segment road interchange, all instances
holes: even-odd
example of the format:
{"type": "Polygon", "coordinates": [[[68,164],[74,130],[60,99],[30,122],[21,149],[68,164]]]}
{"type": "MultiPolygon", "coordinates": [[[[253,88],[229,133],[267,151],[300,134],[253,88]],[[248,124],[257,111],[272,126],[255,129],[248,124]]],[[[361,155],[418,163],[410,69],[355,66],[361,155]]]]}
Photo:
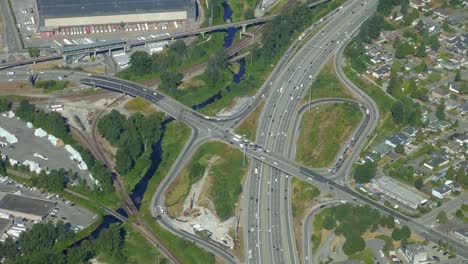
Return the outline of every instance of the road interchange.
{"type": "MultiPolygon", "coordinates": [[[[279,187],[275,188],[276,195],[270,199],[277,201],[284,197],[288,198],[288,181],[284,175],[293,175],[320,185],[326,184],[335,188],[341,194],[356,198],[400,219],[415,231],[436,242],[440,239],[444,239],[456,248],[458,253],[466,257],[467,253],[466,247],[454,240],[438,232],[428,228],[366,197],[355,192],[348,186],[340,184],[329,177],[324,177],[322,173],[305,167],[291,160],[290,155],[292,151],[284,148],[294,137],[280,128],[290,128],[288,121],[292,119],[284,115],[280,120],[280,125],[273,125],[274,122],[267,123],[269,128],[281,133],[275,137],[282,136],[279,140],[265,141],[263,145],[260,140],[256,143],[264,147],[264,151],[260,151],[248,146],[233,145],[246,152],[246,154],[254,158],[254,165],[261,166],[260,173],[270,171],[270,180],[279,179],[279,187]],[[270,152],[265,152],[267,148],[270,152]]],[[[157,213],[154,209],[156,205],[164,205],[163,200],[164,191],[169,185],[171,178],[177,177],[177,164],[180,171],[183,163],[190,158],[192,151],[202,144],[214,138],[229,143],[235,143],[231,140],[234,135],[229,129],[238,119],[246,115],[247,111],[236,119],[218,120],[205,117],[172,99],[159,93],[140,85],[110,77],[94,75],[89,76],[79,73],[72,74],[68,71],[50,74],[50,79],[66,73],[82,83],[146,98],[170,115],[176,119],[187,123],[192,127],[193,132],[190,140],[171,169],[171,177],[167,177],[167,184],[161,184],[154,196],[154,205],[151,209],[156,217],[157,213]]],[[[294,238],[287,220],[289,213],[281,213],[283,218],[277,219],[274,212],[263,222],[268,226],[273,223],[277,230],[274,238],[269,235],[273,232],[263,231],[266,242],[264,247],[265,253],[260,250],[253,258],[258,258],[255,262],[268,263],[261,260],[259,256],[265,254],[265,258],[272,260],[270,263],[286,261],[285,254],[292,263],[299,263],[298,258],[295,254],[294,238]],[[276,252],[285,252],[276,254],[270,254],[271,248],[267,249],[272,244],[278,245],[276,252]],[[287,241],[289,249],[284,250],[283,244],[287,241]]],[[[237,262],[236,258],[219,246],[170,228],[163,216],[161,223],[166,227],[184,237],[196,242],[214,252],[228,262],[237,262]]],[[[371,125],[363,134],[368,135],[376,126],[378,119],[378,108],[372,100],[356,87],[353,92],[358,93],[362,102],[370,111],[371,125]]],[[[360,141],[356,144],[356,148],[349,157],[348,162],[337,174],[334,179],[347,177],[352,164],[359,154],[358,149],[362,148],[366,137],[360,137],[360,141]]],[[[342,58],[342,46],[339,50],[335,65],[339,76],[351,87],[356,85],[347,82],[340,65],[342,58]]],[[[264,87],[270,94],[267,100],[267,104],[276,100],[279,102],[278,93],[273,87],[268,87],[272,81],[268,81],[264,87]]],[[[296,108],[289,102],[282,102],[283,106],[276,111],[274,106],[272,110],[279,113],[292,113],[291,109],[296,108]]],[[[332,49],[314,57],[318,69],[332,49]]],[[[293,100],[289,99],[284,101],[296,101],[295,98],[304,96],[305,89],[293,89],[298,91],[294,92],[293,100]]],[[[280,212],[287,211],[290,203],[278,202],[280,212]]],[[[297,78],[303,80],[309,78],[310,74],[306,73],[297,78]]],[[[298,52],[291,57],[307,58],[298,52]]],[[[331,40],[324,36],[321,44],[331,40]]],[[[264,202],[262,208],[268,208],[269,202],[264,202]]],[[[248,243],[256,243],[253,235],[252,240],[248,239],[248,243]]],[[[287,72],[279,75],[278,79],[284,78],[287,72]]],[[[255,193],[264,193],[258,191],[259,183],[255,193]]],[[[266,210],[263,212],[272,212],[272,210],[266,210]]],[[[259,92],[256,98],[261,97],[259,92]]],[[[256,241],[259,241],[259,234],[256,241]]],[[[292,59],[288,59],[291,64],[292,59]]],[[[273,133],[270,137],[274,137],[273,133]]]]}

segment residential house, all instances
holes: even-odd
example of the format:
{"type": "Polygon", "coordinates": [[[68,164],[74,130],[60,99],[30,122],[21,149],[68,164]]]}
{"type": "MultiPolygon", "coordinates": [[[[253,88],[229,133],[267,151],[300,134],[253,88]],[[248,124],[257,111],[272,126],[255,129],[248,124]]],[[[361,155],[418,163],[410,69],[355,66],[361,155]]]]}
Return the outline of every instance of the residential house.
{"type": "MultiPolygon", "coordinates": [[[[379,144],[373,147],[371,151],[373,154],[377,154],[378,158],[382,158],[382,157],[387,155],[388,154],[392,151],[392,147],[390,145],[383,143],[379,143],[379,144]]],[[[372,160],[375,160],[372,158],[371,156],[372,160]]]]}
{"type": "Polygon", "coordinates": [[[445,170],[438,172],[434,174],[433,175],[431,178],[432,181],[436,182],[445,178],[447,171],[448,170],[445,170]]]}
{"type": "Polygon", "coordinates": [[[454,82],[450,83],[449,87],[449,91],[454,92],[452,93],[460,94],[461,86],[461,84],[457,82],[454,82]]]}
{"type": "Polygon", "coordinates": [[[415,9],[418,9],[423,7],[424,5],[425,7],[425,2],[424,2],[421,0],[411,0],[410,2],[410,6],[415,9]]]}
{"type": "Polygon", "coordinates": [[[457,109],[462,115],[464,115],[468,113],[468,103],[466,100],[464,103],[460,105],[457,109]]]}
{"type": "Polygon", "coordinates": [[[394,134],[390,137],[391,138],[386,139],[384,143],[394,148],[398,145],[400,144],[402,145],[406,145],[410,143],[411,141],[411,139],[403,133],[402,132],[398,132],[394,134]]]}
{"type": "Polygon", "coordinates": [[[468,134],[461,134],[461,135],[455,138],[455,141],[461,146],[465,145],[463,144],[468,144],[468,134]]]}
{"type": "Polygon", "coordinates": [[[442,186],[437,187],[432,190],[432,196],[436,197],[440,199],[442,199],[448,195],[452,192],[450,187],[449,187],[445,185],[440,185],[442,186]]]}
{"type": "Polygon", "coordinates": [[[375,70],[372,72],[372,76],[376,78],[382,79],[386,78],[390,76],[390,66],[386,65],[384,65],[379,68],[375,70]]]}
{"type": "Polygon", "coordinates": [[[452,180],[447,180],[444,184],[432,190],[432,195],[437,198],[442,199],[451,193],[456,191],[460,191],[461,190],[461,186],[456,182],[450,181],[452,180]]]}
{"type": "Polygon", "coordinates": [[[455,154],[459,153],[463,151],[462,145],[455,141],[449,141],[448,143],[443,145],[442,148],[449,154],[455,154]]]}
{"type": "Polygon", "coordinates": [[[456,70],[460,69],[461,66],[460,63],[455,62],[451,60],[443,59],[445,60],[442,60],[438,61],[438,67],[450,70],[456,70]]]}
{"type": "Polygon", "coordinates": [[[449,122],[445,120],[440,120],[433,123],[431,123],[428,125],[428,129],[435,132],[438,131],[443,131],[449,127],[451,125],[450,122],[449,122]]]}
{"type": "Polygon", "coordinates": [[[410,244],[405,246],[404,246],[402,252],[403,250],[404,256],[410,264],[416,264],[427,263],[428,261],[428,253],[424,246],[420,244],[410,244]]]}
{"type": "Polygon", "coordinates": [[[449,98],[449,92],[446,90],[439,87],[432,90],[431,94],[433,98],[438,100],[445,99],[449,98]]]}
{"type": "Polygon", "coordinates": [[[407,136],[413,138],[416,136],[417,130],[416,128],[412,127],[407,127],[405,128],[401,131],[401,132],[407,136]]]}
{"type": "Polygon", "coordinates": [[[439,168],[443,166],[448,164],[449,162],[449,160],[444,157],[435,157],[427,161],[423,164],[423,166],[431,170],[434,170],[435,168],[439,168]]]}
{"type": "Polygon", "coordinates": [[[460,104],[459,102],[453,99],[450,98],[445,101],[446,110],[451,110],[457,108],[460,104]]]}
{"type": "Polygon", "coordinates": [[[443,9],[439,9],[434,11],[434,14],[438,16],[439,18],[443,19],[447,19],[448,15],[449,17],[452,12],[449,9],[445,8],[443,9]]]}

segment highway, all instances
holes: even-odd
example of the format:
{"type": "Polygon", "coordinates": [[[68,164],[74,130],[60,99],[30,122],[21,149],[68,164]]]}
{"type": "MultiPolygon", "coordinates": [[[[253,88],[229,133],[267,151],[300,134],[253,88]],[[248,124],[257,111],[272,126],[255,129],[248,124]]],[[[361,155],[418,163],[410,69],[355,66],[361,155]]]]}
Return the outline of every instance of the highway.
{"type": "MultiPolygon", "coordinates": [[[[361,1],[349,1],[342,7],[330,13],[336,15],[328,19],[327,23],[322,27],[320,32],[311,37],[294,56],[272,82],[270,93],[265,105],[267,106],[262,112],[257,133],[257,143],[270,151],[292,159],[295,154],[292,150],[295,143],[293,141],[295,132],[291,123],[294,118],[298,104],[303,97],[313,78],[317,75],[331,53],[339,42],[344,40],[348,33],[353,31],[369,16],[373,13],[373,8],[368,5],[361,5],[361,1]]],[[[290,194],[290,179],[281,171],[261,163],[254,162],[249,184],[249,196],[248,211],[246,217],[248,225],[247,238],[249,252],[249,263],[299,263],[292,226],[290,194]],[[258,171],[258,175],[254,175],[256,170],[258,171]]],[[[286,173],[286,175],[299,175],[297,174],[286,173]]],[[[273,165],[279,163],[273,161],[273,165]]]]}

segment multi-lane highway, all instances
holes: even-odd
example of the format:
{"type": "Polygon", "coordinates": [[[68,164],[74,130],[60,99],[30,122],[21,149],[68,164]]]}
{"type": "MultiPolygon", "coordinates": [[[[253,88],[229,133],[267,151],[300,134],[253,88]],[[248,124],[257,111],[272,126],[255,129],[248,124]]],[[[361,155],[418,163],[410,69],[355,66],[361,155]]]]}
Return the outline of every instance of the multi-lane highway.
{"type": "MultiPolygon", "coordinates": [[[[294,155],[293,150],[296,127],[290,125],[295,116],[298,104],[312,80],[318,73],[332,51],[336,49],[346,36],[352,32],[369,16],[373,13],[376,1],[371,1],[363,6],[361,1],[348,1],[345,5],[332,12],[333,16],[329,18],[319,33],[311,37],[294,56],[271,83],[270,93],[260,118],[259,127],[257,131],[257,143],[272,152],[283,155],[291,159],[294,155]]],[[[289,178],[286,174],[261,162],[254,162],[249,184],[249,199],[247,213],[245,217],[248,224],[247,235],[247,240],[249,252],[248,256],[251,263],[299,263],[292,226],[289,178]]]]}

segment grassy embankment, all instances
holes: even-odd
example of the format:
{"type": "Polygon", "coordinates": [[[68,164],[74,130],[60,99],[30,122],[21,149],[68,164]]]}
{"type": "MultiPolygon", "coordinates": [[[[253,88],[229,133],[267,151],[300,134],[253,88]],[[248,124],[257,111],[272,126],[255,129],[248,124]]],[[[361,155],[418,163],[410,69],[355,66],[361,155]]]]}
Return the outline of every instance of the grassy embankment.
{"type": "Polygon", "coordinates": [[[312,250],[315,252],[319,247],[322,242],[322,236],[324,232],[330,232],[323,228],[323,222],[325,217],[331,212],[331,211],[330,207],[321,211],[315,216],[313,220],[312,227],[313,233],[311,237],[312,250]]]}
{"type": "Polygon", "coordinates": [[[331,59],[323,68],[317,76],[306,95],[303,99],[303,103],[308,102],[310,94],[311,101],[312,100],[323,98],[344,98],[353,99],[352,95],[346,88],[344,84],[339,80],[333,67],[333,62],[331,59]]]}
{"type": "Polygon", "coordinates": [[[162,140],[162,144],[163,156],[162,161],[159,167],[148,183],[148,187],[143,197],[140,211],[145,221],[153,230],[157,235],[168,247],[173,252],[180,258],[183,263],[197,263],[201,264],[210,263],[215,263],[215,256],[194,244],[171,233],[159,225],[155,219],[151,215],[150,209],[152,197],[162,179],[166,176],[173,163],[183,148],[190,135],[190,128],[184,124],[172,122],[166,128],[165,135],[162,140]]]}
{"type": "Polygon", "coordinates": [[[255,11],[254,11],[260,0],[228,0],[228,2],[233,11],[232,20],[235,21],[240,21],[254,18],[255,11]]]}
{"type": "Polygon", "coordinates": [[[316,107],[310,112],[304,113],[300,130],[296,154],[296,160],[307,166],[318,167],[325,167],[330,165],[334,160],[342,146],[348,139],[361,120],[362,114],[358,106],[348,103],[337,103],[333,104],[320,105],[316,107]]]}
{"type": "Polygon", "coordinates": [[[67,81],[44,80],[43,80],[40,80],[35,83],[35,88],[43,89],[43,91],[47,93],[49,92],[60,91],[68,87],[71,87],[77,84],[67,81]]]}
{"type": "Polygon", "coordinates": [[[261,113],[263,109],[264,104],[264,100],[260,105],[258,105],[256,109],[250,113],[249,114],[243,121],[240,125],[235,128],[235,133],[241,135],[245,135],[246,138],[252,141],[255,141],[258,124],[261,113]]]}
{"type": "Polygon", "coordinates": [[[181,214],[184,201],[189,193],[192,185],[202,178],[207,167],[211,165],[207,183],[209,187],[205,196],[213,202],[216,213],[221,220],[225,220],[232,216],[235,208],[235,205],[242,190],[242,178],[245,174],[249,164],[243,165],[243,156],[242,152],[223,143],[217,142],[211,142],[201,146],[195,153],[191,161],[174,182],[167,192],[166,199],[166,204],[168,207],[168,212],[175,217],[181,214]],[[209,164],[213,157],[218,157],[218,159],[209,164]]]}
{"type": "Polygon", "coordinates": [[[293,223],[296,241],[299,250],[302,250],[301,244],[298,240],[300,236],[302,229],[302,221],[308,209],[312,207],[314,199],[320,195],[320,190],[316,187],[308,183],[297,178],[293,178],[291,183],[292,185],[292,194],[291,201],[292,207],[293,223]]]}
{"type": "Polygon", "coordinates": [[[378,107],[380,112],[380,118],[378,126],[371,138],[380,139],[391,134],[395,131],[396,127],[392,119],[391,113],[390,109],[394,101],[388,94],[379,87],[365,79],[361,77],[349,65],[343,67],[344,72],[349,79],[362,90],[374,100],[378,107]]]}
{"type": "Polygon", "coordinates": [[[133,98],[125,104],[124,109],[130,112],[140,112],[144,114],[149,114],[156,113],[157,111],[153,104],[152,104],[148,101],[140,97],[135,97],[137,98],[133,98]]]}
{"type": "Polygon", "coordinates": [[[123,250],[123,254],[127,257],[127,264],[155,264],[163,263],[164,256],[157,250],[139,233],[131,226],[128,224],[124,224],[123,226],[125,233],[125,238],[123,250]]]}

